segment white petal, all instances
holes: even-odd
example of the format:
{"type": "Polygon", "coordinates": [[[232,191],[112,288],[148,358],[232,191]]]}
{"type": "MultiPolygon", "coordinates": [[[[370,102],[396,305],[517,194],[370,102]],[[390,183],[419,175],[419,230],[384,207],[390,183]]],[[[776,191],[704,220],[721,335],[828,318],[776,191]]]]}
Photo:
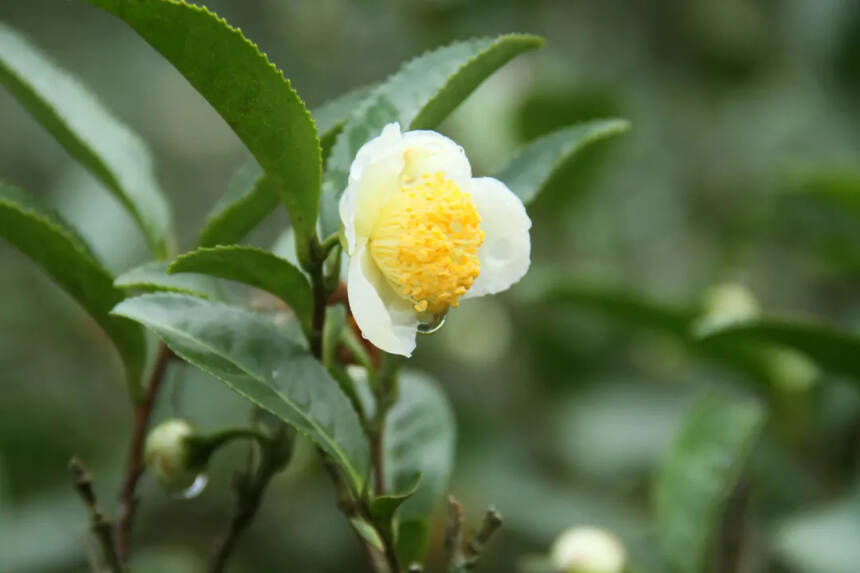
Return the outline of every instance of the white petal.
{"type": "Polygon", "coordinates": [[[403,134],[401,143],[406,164],[404,175],[408,178],[416,178],[426,173],[430,174],[440,171],[460,185],[465,186],[471,178],[471,168],[463,148],[450,139],[434,131],[426,130],[414,130],[403,134]]]}
{"type": "Polygon", "coordinates": [[[480,275],[462,298],[466,299],[499,292],[505,290],[524,276],[530,265],[530,241],[529,230],[532,225],[521,200],[500,181],[488,177],[472,179],[468,188],[481,219],[481,226],[485,233],[485,240],[477,252],[480,263],[480,275]]]}
{"type": "Polygon", "coordinates": [[[357,243],[369,236],[385,198],[399,187],[399,178],[404,166],[402,154],[402,140],[398,123],[391,123],[384,128],[381,135],[365,143],[359,150],[351,166],[348,185],[341,198],[339,205],[339,211],[347,242],[347,254],[353,254],[357,243]]]}
{"type": "Polygon", "coordinates": [[[389,153],[394,147],[398,152],[400,149],[399,145],[402,139],[399,123],[395,122],[386,125],[383,129],[380,135],[364,143],[357,153],[350,167],[349,178],[350,182],[359,180],[365,167],[370,163],[389,153]]]}
{"type": "Polygon", "coordinates": [[[348,294],[350,309],[363,336],[373,344],[384,351],[405,356],[410,356],[415,347],[418,324],[418,316],[409,302],[396,295],[377,268],[366,248],[366,244],[361,244],[350,261],[348,279],[348,294]]]}

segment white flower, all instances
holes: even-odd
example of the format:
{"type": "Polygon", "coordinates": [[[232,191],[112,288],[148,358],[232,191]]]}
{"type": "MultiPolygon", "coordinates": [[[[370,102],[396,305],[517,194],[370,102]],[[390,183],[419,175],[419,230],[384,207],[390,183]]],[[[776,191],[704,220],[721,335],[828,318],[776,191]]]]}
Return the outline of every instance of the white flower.
{"type": "Polygon", "coordinates": [[[622,573],[626,566],[626,553],[623,546],[614,535],[602,529],[594,527],[573,527],[563,532],[554,543],[551,552],[551,560],[553,568],[564,573],[622,573]]]}
{"type": "Polygon", "coordinates": [[[501,292],[523,277],[530,264],[530,220],[521,201],[501,182],[492,178],[474,178],[462,147],[434,131],[401,132],[397,122],[387,125],[379,136],[361,146],[351,166],[348,184],[339,205],[349,257],[348,294],[351,311],[364,337],[376,346],[391,353],[409,356],[414,348],[419,323],[431,322],[459,304],[459,300],[501,292]]]}

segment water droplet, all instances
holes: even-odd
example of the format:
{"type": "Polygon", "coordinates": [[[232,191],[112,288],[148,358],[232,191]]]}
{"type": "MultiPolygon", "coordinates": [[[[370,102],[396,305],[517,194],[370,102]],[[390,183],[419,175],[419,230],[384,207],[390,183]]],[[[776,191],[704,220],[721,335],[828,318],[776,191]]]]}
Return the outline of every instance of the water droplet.
{"type": "Polygon", "coordinates": [[[187,488],[171,495],[176,499],[192,499],[200,495],[205,489],[208,483],[208,477],[204,474],[198,474],[191,485],[187,488]]]}
{"type": "Polygon", "coordinates": [[[423,322],[418,324],[418,332],[424,334],[431,334],[440,330],[445,323],[447,314],[434,314],[429,322],[423,322]]]}

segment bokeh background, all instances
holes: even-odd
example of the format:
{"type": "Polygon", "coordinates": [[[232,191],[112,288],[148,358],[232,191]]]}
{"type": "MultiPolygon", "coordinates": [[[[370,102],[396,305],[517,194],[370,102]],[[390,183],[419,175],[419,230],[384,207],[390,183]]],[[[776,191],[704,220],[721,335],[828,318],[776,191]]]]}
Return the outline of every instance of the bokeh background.
{"type": "MultiPolygon", "coordinates": [[[[704,355],[678,335],[611,305],[618,292],[672,308],[695,309],[714,284],[742,284],[769,314],[813,315],[854,330],[860,318],[860,210],[842,190],[860,189],[860,3],[850,0],[411,0],[210,1],[205,4],[243,30],[286,74],[311,107],[352,88],[385,79],[404,60],[456,39],[514,31],[539,33],[548,41],[543,51],[517,59],[494,75],[439,129],[465,146],[477,174],[487,174],[523,142],[579,120],[613,116],[629,117],[633,131],[595,148],[566,168],[532,207],[534,276],[548,270],[564,273],[580,296],[548,301],[533,277],[503,296],[463,304],[440,333],[421,339],[413,365],[440,379],[454,403],[459,435],[452,487],[473,522],[492,503],[507,517],[486,558],[484,571],[514,571],[520,555],[545,552],[558,532],[569,525],[599,525],[614,531],[643,564],[655,571],[650,486],[657,467],[693,400],[711,390],[754,396],[769,407],[769,421],[749,468],[751,488],[743,571],[860,571],[860,507],[857,474],[860,451],[860,396],[854,386],[793,354],[779,354],[763,376],[704,355]]],[[[76,453],[94,470],[102,505],[112,514],[130,426],[130,409],[114,352],[95,324],[27,259],[0,242],[0,571],[87,571],[86,516],[69,483],[66,462],[76,453]]],[[[173,204],[182,247],[191,248],[202,221],[248,153],[223,121],[171,66],[121,22],[81,1],[0,2],[0,20],[14,26],[92,89],[112,112],[145,138],[154,151],[161,183],[173,204]]],[[[0,177],[45,196],[80,229],[113,271],[127,270],[146,259],[145,242],[117,205],[7,93],[0,89],[0,177]]],[[[342,572],[360,570],[360,552],[311,453],[303,448],[288,472],[276,478],[264,507],[235,556],[234,571],[342,572]]],[[[232,509],[231,474],[244,462],[245,450],[237,444],[215,457],[206,491],[193,500],[172,500],[145,476],[136,531],[136,571],[199,571],[232,509]]],[[[184,415],[205,430],[248,419],[247,404],[190,366],[174,365],[156,417],[184,415]]],[[[271,246],[288,221],[279,211],[247,239],[255,245],[271,246]]]]}

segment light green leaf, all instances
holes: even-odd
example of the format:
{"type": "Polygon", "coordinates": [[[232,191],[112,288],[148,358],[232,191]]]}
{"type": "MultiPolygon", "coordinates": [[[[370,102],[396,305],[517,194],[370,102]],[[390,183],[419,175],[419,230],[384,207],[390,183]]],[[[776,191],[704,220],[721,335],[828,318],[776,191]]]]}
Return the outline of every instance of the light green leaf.
{"type": "MultiPolygon", "coordinates": [[[[208,216],[200,235],[198,246],[224,245],[238,243],[277,206],[279,202],[276,190],[271,181],[253,159],[249,159],[239,168],[228,186],[227,192],[220,198],[208,216]]],[[[317,110],[312,112],[318,131],[324,156],[331,146],[349,114],[371,91],[371,86],[353,90],[324,104],[317,110]]]]}
{"type": "Polygon", "coordinates": [[[519,291],[520,295],[526,302],[569,306],[597,312],[621,325],[637,327],[671,335],[690,350],[705,358],[730,366],[747,375],[750,379],[775,388],[779,391],[806,386],[816,378],[814,366],[803,356],[780,344],[766,344],[750,345],[743,337],[721,336],[698,337],[694,334],[700,312],[695,304],[677,305],[654,300],[623,287],[578,282],[562,274],[537,270],[532,270],[519,291]]]}
{"type": "Polygon", "coordinates": [[[764,318],[744,321],[731,324],[723,328],[709,332],[701,339],[705,342],[720,343],[734,342],[739,347],[750,341],[776,344],[790,347],[805,354],[815,361],[820,367],[851,376],[855,383],[860,383],[860,336],[820,323],[788,319],[764,318]]]}
{"type": "Polygon", "coordinates": [[[327,154],[350,115],[374,90],[377,86],[363,86],[349,91],[324,103],[312,112],[319,134],[323,155],[327,154]]]}
{"type": "Polygon", "coordinates": [[[260,316],[240,309],[190,296],[168,293],[156,293],[125,300],[114,309],[114,314],[140,322],[154,331],[177,355],[220,380],[240,395],[289,424],[319,446],[339,467],[354,493],[359,494],[369,473],[369,447],[357,415],[338,385],[311,354],[288,337],[273,323],[260,316]]]}
{"type": "MultiPolygon", "coordinates": [[[[414,494],[401,505],[398,515],[402,527],[418,533],[419,540],[408,540],[414,551],[423,552],[426,548],[428,523],[434,509],[443,496],[452,470],[456,435],[455,419],[447,397],[435,381],[422,373],[406,370],[400,374],[398,400],[388,413],[384,435],[384,443],[386,491],[403,492],[412,488],[417,474],[424,476],[414,494]]],[[[417,559],[419,555],[403,555],[404,559],[417,559]]],[[[402,550],[406,548],[406,544],[400,544],[402,550]]],[[[404,540],[409,537],[400,533],[404,540]]]]}
{"type": "Polygon", "coordinates": [[[537,269],[532,272],[519,291],[521,296],[530,303],[557,304],[592,309],[621,322],[663,331],[685,338],[689,336],[691,324],[697,314],[695,309],[651,300],[631,290],[607,284],[591,284],[574,280],[564,275],[553,272],[542,272],[537,269]]]}
{"type": "Polygon", "coordinates": [[[210,277],[192,274],[178,275],[174,276],[167,273],[168,263],[160,261],[152,261],[131,269],[118,276],[114,281],[114,285],[126,292],[134,291],[143,292],[156,292],[161,291],[188,294],[212,300],[220,299],[216,286],[210,277]]]}
{"type": "Polygon", "coordinates": [[[143,331],[136,325],[123,318],[113,316],[109,314],[112,307],[124,298],[123,293],[113,285],[113,278],[95,257],[80,236],[55,214],[52,209],[34,197],[8,184],[0,182],[0,235],[39,265],[96,320],[113,342],[120,354],[125,365],[129,386],[134,394],[140,391],[141,376],[146,356],[146,345],[143,331]]]}
{"type": "Polygon", "coordinates": [[[233,245],[198,249],[180,256],[169,266],[168,273],[199,273],[235,281],[267,291],[278,297],[291,307],[304,326],[309,328],[313,306],[313,298],[311,288],[305,275],[298,269],[287,261],[267,251],[253,247],[233,245]]]}
{"type": "Polygon", "coordinates": [[[69,74],[56,66],[20,34],[0,23],[0,80],[10,92],[55,138],[61,145],[112,192],[135,219],[146,237],[155,256],[166,257],[171,245],[171,219],[170,208],[154,176],[152,159],[149,150],[139,137],[114,118],[91,93],[69,74]]]}
{"type": "Polygon", "coordinates": [[[512,191],[526,204],[530,203],[551,180],[554,174],[568,161],[580,151],[594,143],[628,131],[631,124],[625,119],[607,119],[590,121],[564,128],[539,138],[522,148],[493,175],[507,184],[512,191]]]}
{"type": "Polygon", "coordinates": [[[239,31],[205,8],[171,0],[87,0],[122,19],[173,64],[226,121],[247,147],[271,180],[288,211],[293,225],[302,237],[307,238],[315,233],[321,173],[321,158],[316,129],[304,104],[280,71],[239,31]]]}
{"type": "Polygon", "coordinates": [[[791,566],[793,571],[807,571],[819,573],[854,573],[860,565],[860,545],[857,541],[860,537],[860,492],[855,491],[852,495],[824,505],[808,508],[779,521],[774,537],[774,549],[784,563],[791,566]]]}
{"type": "Polygon", "coordinates": [[[860,171],[856,167],[840,166],[810,166],[802,167],[798,166],[788,171],[785,176],[785,185],[788,193],[812,196],[830,203],[853,216],[856,220],[860,221],[860,171]]]}
{"type": "Polygon", "coordinates": [[[369,510],[371,517],[381,523],[386,524],[390,522],[398,508],[405,502],[414,495],[421,482],[422,478],[421,472],[412,476],[412,482],[404,490],[394,493],[375,496],[370,499],[369,506],[369,510]]]}
{"type": "Polygon", "coordinates": [[[239,242],[264,218],[278,206],[279,200],[271,179],[265,176],[255,160],[249,159],[236,172],[228,185],[227,191],[219,200],[209,214],[199,236],[198,245],[202,247],[233,244],[239,242]]]}
{"type": "Polygon", "coordinates": [[[756,402],[732,400],[724,397],[710,396],[697,403],[689,414],[659,471],[654,485],[653,498],[659,528],[658,532],[665,557],[678,572],[689,573],[704,572],[710,556],[713,542],[720,525],[722,511],[737,483],[763,425],[764,413],[756,402]]]}
{"type": "Polygon", "coordinates": [[[391,122],[399,122],[403,129],[433,129],[492,73],[518,54],[542,46],[542,40],[534,35],[510,34],[491,38],[474,39],[455,43],[424,54],[403,65],[400,70],[375,89],[354,112],[337,138],[328,161],[321,208],[323,234],[328,235],[337,231],[340,225],[337,212],[337,202],[346,185],[349,167],[357,151],[365,142],[379,134],[384,126],[391,122]]]}

